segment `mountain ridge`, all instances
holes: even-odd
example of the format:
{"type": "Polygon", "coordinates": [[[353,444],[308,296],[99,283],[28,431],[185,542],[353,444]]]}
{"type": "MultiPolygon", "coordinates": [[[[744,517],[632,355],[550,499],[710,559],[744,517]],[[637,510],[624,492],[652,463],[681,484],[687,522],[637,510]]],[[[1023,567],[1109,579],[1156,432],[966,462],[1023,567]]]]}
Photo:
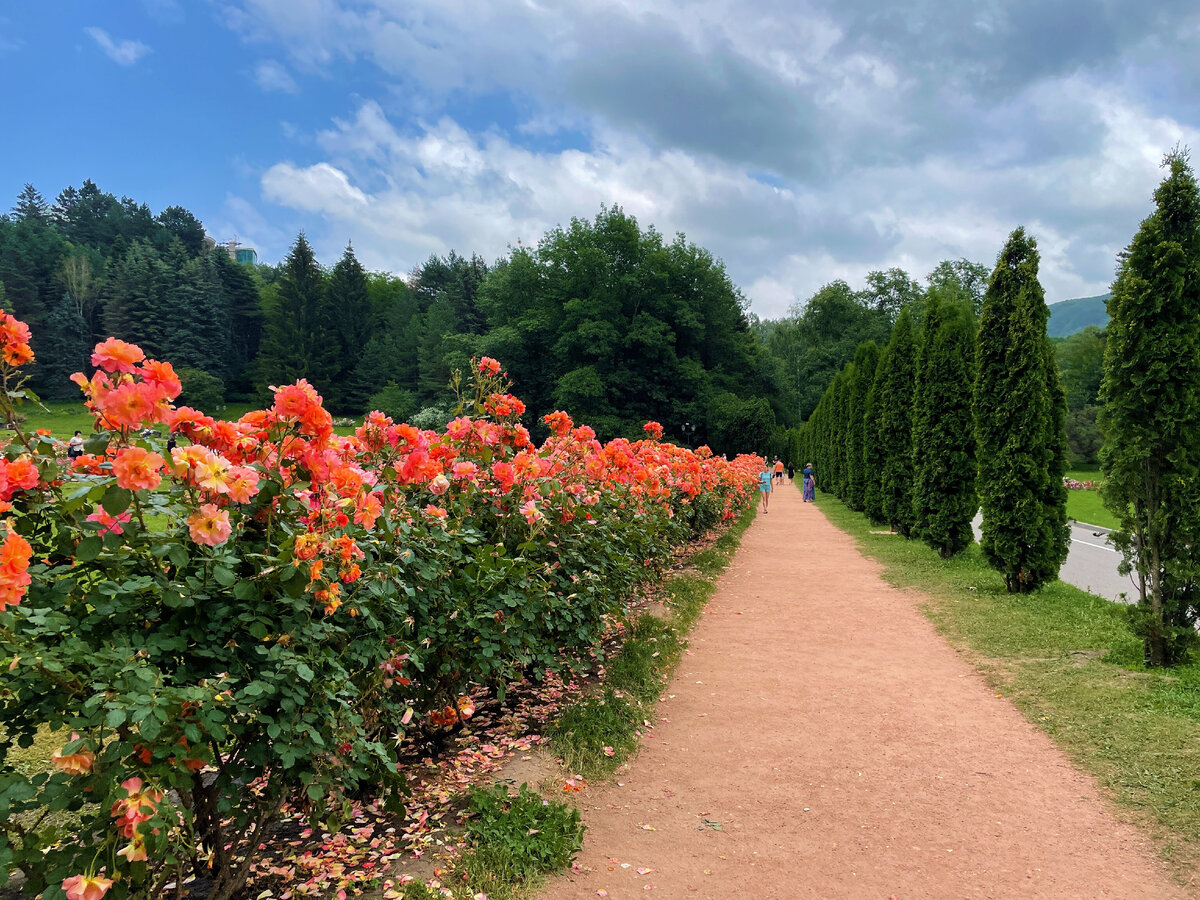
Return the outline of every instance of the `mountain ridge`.
{"type": "Polygon", "coordinates": [[[1107,293],[1102,295],[1064,300],[1049,305],[1050,317],[1047,328],[1048,335],[1053,338],[1067,337],[1093,325],[1103,329],[1107,326],[1108,318],[1106,304],[1111,295],[1107,293]]]}

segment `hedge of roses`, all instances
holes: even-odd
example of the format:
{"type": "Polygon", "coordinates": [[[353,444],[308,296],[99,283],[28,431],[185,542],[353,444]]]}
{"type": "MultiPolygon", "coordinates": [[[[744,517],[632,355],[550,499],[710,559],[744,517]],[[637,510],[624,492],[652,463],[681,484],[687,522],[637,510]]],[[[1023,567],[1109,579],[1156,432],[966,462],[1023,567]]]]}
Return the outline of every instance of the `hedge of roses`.
{"type": "MultiPolygon", "coordinates": [[[[169,363],[149,360],[134,346],[111,338],[94,349],[94,376],[75,375],[97,424],[82,457],[65,464],[50,437],[18,431],[0,458],[0,644],[0,757],[0,878],[19,869],[30,891],[85,900],[159,894],[193,873],[209,874],[213,899],[231,896],[242,885],[255,849],[288,801],[334,827],[360,791],[396,800],[404,793],[404,771],[396,752],[407,728],[451,729],[472,713],[469,685],[501,686],[524,671],[540,671],[597,643],[607,616],[683,542],[743,508],[755,486],[758,458],[718,459],[661,442],[661,428],[650,422],[645,440],[600,442],[561,411],[545,417],[552,436],[534,447],[498,363],[485,357],[459,387],[459,415],[442,432],[424,431],[372,412],[352,437],[338,436],[317,392],[304,381],[275,389],[273,404],[230,423],[172,403],[181,387],[169,363]],[[30,747],[38,733],[62,737],[48,774],[22,771],[7,760],[12,746],[30,747]],[[179,444],[170,449],[146,429],[164,426],[179,444]]],[[[25,366],[32,358],[27,327],[3,314],[0,409],[15,429],[25,366]]]]}

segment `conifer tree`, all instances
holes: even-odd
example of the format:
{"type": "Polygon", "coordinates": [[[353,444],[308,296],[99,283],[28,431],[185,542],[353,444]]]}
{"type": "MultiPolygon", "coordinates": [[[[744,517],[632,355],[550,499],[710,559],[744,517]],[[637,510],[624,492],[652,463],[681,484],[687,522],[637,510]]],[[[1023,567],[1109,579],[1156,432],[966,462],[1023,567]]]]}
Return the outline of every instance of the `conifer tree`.
{"type": "Polygon", "coordinates": [[[283,265],[283,272],[273,286],[274,290],[266,311],[260,365],[262,383],[279,385],[305,378],[320,391],[328,391],[333,385],[339,363],[337,336],[326,301],[326,279],[305,236],[301,232],[283,265]]]}
{"type": "Polygon", "coordinates": [[[914,481],[913,438],[912,420],[915,390],[915,375],[919,343],[917,333],[913,326],[913,312],[908,306],[901,310],[887,346],[887,368],[882,370],[883,379],[879,399],[879,451],[882,458],[881,487],[881,503],[884,517],[894,531],[906,536],[912,535],[914,526],[913,485],[914,481]]]}
{"type": "Polygon", "coordinates": [[[1014,231],[1001,252],[986,293],[979,325],[974,410],[979,466],[978,490],[983,514],[981,546],[988,563],[1003,574],[1009,592],[1029,593],[1055,578],[1069,548],[1065,488],[1062,481],[1066,452],[1064,400],[1046,328],[1049,313],[1038,277],[1039,257],[1035,241],[1020,228],[1014,231]]]}
{"type": "Polygon", "coordinates": [[[920,536],[946,559],[969,546],[973,538],[971,523],[978,506],[975,489],[976,467],[971,394],[964,388],[974,382],[975,352],[975,322],[968,298],[961,292],[946,288],[931,288],[926,298],[921,349],[918,358],[913,409],[913,447],[914,473],[913,502],[915,527],[920,536]]]}
{"type": "Polygon", "coordinates": [[[373,312],[369,296],[366,273],[354,253],[352,246],[347,246],[343,256],[331,271],[328,286],[328,301],[332,311],[338,337],[340,368],[337,380],[339,387],[335,405],[347,411],[357,413],[362,412],[369,396],[355,390],[353,375],[373,332],[373,312]]]}
{"type": "Polygon", "coordinates": [[[866,484],[866,475],[864,465],[866,400],[878,367],[879,347],[874,341],[866,341],[859,345],[854,356],[852,374],[848,383],[847,418],[844,425],[846,433],[846,457],[845,497],[847,505],[856,510],[862,511],[866,484]]]}
{"type": "Polygon", "coordinates": [[[1104,501],[1120,523],[1117,539],[1126,566],[1134,573],[1138,591],[1134,625],[1145,641],[1146,662],[1157,667],[1179,662],[1196,639],[1200,534],[1200,501],[1196,486],[1200,456],[1200,193],[1185,152],[1174,151],[1163,162],[1169,174],[1154,194],[1155,210],[1143,223],[1122,258],[1108,307],[1110,317],[1105,355],[1101,423],[1107,437],[1100,457],[1105,477],[1104,501]]]}
{"type": "Polygon", "coordinates": [[[886,378],[886,369],[889,364],[887,347],[880,350],[875,376],[866,397],[864,420],[863,475],[864,479],[863,498],[863,510],[873,523],[880,524],[886,521],[883,509],[883,446],[881,442],[881,423],[883,407],[882,400],[886,378]]]}

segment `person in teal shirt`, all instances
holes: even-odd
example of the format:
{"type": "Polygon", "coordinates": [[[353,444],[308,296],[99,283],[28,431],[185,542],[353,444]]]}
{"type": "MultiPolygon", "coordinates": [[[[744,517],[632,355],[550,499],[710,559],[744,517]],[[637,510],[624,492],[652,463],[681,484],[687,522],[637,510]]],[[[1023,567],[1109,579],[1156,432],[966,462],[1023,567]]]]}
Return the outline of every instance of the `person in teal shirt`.
{"type": "Polygon", "coordinates": [[[764,460],[763,467],[759,475],[760,481],[760,490],[762,502],[762,512],[768,513],[769,499],[772,491],[773,475],[773,471],[769,463],[764,460]]]}

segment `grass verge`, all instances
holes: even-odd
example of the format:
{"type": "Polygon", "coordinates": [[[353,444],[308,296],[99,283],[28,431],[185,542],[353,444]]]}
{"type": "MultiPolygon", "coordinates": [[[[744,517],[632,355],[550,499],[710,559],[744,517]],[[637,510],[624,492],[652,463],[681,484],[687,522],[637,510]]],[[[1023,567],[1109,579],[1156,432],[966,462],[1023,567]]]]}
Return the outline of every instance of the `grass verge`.
{"type": "Polygon", "coordinates": [[[1059,581],[1028,597],[1007,594],[1001,576],[987,566],[977,545],[947,561],[923,544],[893,535],[873,535],[867,518],[824,494],[819,506],[830,522],[856,539],[862,551],[885,565],[884,577],[897,587],[921,589],[924,611],[953,645],[967,650],[992,685],[1010,699],[1032,723],[1047,732],[1080,768],[1093,774],[1107,791],[1121,816],[1143,827],[1181,880],[1194,878],[1200,854],[1200,661],[1168,671],[1144,669],[1141,642],[1129,629],[1121,606],[1059,581]]]}

